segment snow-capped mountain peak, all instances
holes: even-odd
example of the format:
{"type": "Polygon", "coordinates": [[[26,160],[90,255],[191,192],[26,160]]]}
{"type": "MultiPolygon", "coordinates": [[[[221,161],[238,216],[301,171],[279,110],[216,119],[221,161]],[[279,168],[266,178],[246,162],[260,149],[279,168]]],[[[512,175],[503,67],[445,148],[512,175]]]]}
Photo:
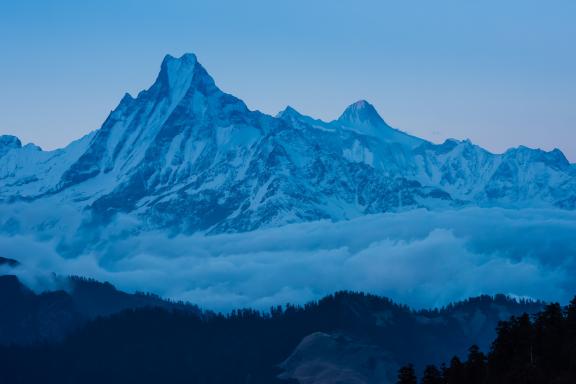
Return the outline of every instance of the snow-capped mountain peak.
{"type": "Polygon", "coordinates": [[[161,69],[157,81],[166,87],[168,91],[187,90],[195,73],[195,68],[198,62],[196,56],[192,54],[186,54],[178,58],[176,58],[170,55],[166,55],[161,65],[161,69]]]}
{"type": "Polygon", "coordinates": [[[358,133],[364,135],[375,137],[384,142],[397,143],[415,148],[425,142],[424,140],[414,137],[394,128],[387,124],[377,111],[374,106],[365,100],[360,100],[347,107],[342,114],[333,124],[337,125],[344,129],[350,130],[358,133]]]}
{"type": "Polygon", "coordinates": [[[202,92],[216,88],[215,83],[213,79],[197,60],[195,54],[185,54],[178,58],[170,55],[166,55],[163,60],[161,66],[160,71],[154,84],[147,90],[140,93],[136,99],[140,99],[143,95],[153,94],[152,97],[156,99],[169,99],[171,104],[177,103],[193,88],[202,92]]]}
{"type": "Polygon", "coordinates": [[[362,125],[383,126],[390,128],[378,113],[373,105],[365,100],[360,100],[347,107],[338,119],[339,122],[345,125],[356,126],[362,125]]]}
{"type": "MultiPolygon", "coordinates": [[[[96,233],[95,227],[109,225],[118,214],[132,215],[143,227],[168,229],[172,232],[233,232],[319,219],[343,220],[366,214],[420,208],[436,209],[468,205],[491,206],[553,206],[576,209],[576,170],[559,151],[546,152],[520,147],[500,155],[491,153],[468,142],[450,141],[437,145],[390,127],[371,104],[363,100],[350,105],[337,120],[326,122],[303,115],[290,106],[275,117],[249,110],[243,101],[220,90],[194,54],[177,58],[166,55],[154,84],[134,97],[127,94],[98,130],[60,150],[43,152],[34,147],[23,147],[14,136],[0,136],[0,207],[17,201],[33,204],[68,207],[78,212],[83,226],[89,225],[89,233],[96,233]]],[[[57,226],[58,219],[51,218],[48,222],[57,226]]]]}
{"type": "Polygon", "coordinates": [[[300,118],[304,116],[294,108],[293,107],[288,105],[285,109],[277,113],[275,117],[278,118],[287,118],[291,117],[300,118]]]}

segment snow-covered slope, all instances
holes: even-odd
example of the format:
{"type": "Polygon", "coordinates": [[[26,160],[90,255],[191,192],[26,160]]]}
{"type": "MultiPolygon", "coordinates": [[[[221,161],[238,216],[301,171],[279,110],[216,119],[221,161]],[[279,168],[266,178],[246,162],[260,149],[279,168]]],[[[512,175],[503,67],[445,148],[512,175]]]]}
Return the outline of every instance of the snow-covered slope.
{"type": "MultiPolygon", "coordinates": [[[[104,227],[121,214],[136,218],[142,228],[162,228],[174,233],[249,231],[258,228],[319,219],[341,220],[371,213],[403,210],[421,207],[432,209],[456,207],[467,205],[516,207],[551,206],[574,209],[576,204],[576,170],[558,150],[547,152],[520,147],[499,155],[490,153],[466,141],[450,140],[437,145],[390,127],[367,101],[354,102],[336,121],[326,122],[302,115],[290,107],[273,117],[248,109],[242,101],[221,91],[193,54],[178,58],[166,56],[155,84],[134,98],[127,94],[99,129],[60,150],[44,151],[33,145],[22,146],[17,137],[0,136],[0,204],[7,213],[12,205],[20,210],[23,204],[53,208],[51,219],[36,225],[56,226],[59,221],[58,212],[78,212],[80,226],[86,228],[104,227]]],[[[15,215],[0,220],[0,229],[9,221],[19,220],[15,215]]]]}

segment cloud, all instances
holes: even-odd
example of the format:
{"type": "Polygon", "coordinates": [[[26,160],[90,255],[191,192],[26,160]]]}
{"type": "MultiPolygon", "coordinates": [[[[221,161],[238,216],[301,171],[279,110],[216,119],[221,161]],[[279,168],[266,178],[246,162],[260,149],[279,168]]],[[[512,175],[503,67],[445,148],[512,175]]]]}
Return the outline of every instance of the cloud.
{"type": "Polygon", "coordinates": [[[71,235],[39,234],[37,229],[20,229],[20,233],[0,236],[0,252],[2,256],[17,259],[24,265],[16,272],[27,284],[38,289],[50,288],[50,273],[83,275],[110,282],[127,291],[150,291],[169,298],[187,300],[208,308],[223,310],[246,306],[263,308],[288,302],[302,303],[342,289],[365,291],[383,295],[418,308],[437,306],[475,295],[500,293],[566,302],[576,293],[576,212],[553,210],[516,210],[471,208],[454,211],[433,212],[418,210],[400,213],[371,215],[344,222],[323,221],[292,225],[246,233],[209,236],[198,235],[169,237],[159,231],[127,235],[127,227],[134,224],[124,218],[102,236],[107,240],[71,258],[61,240],[71,235]]]}

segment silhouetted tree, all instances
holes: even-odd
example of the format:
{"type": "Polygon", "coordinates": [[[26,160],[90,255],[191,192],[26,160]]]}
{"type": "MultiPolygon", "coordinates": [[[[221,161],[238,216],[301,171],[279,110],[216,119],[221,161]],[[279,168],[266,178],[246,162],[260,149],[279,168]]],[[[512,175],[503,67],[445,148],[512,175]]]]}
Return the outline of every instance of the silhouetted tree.
{"type": "Polygon", "coordinates": [[[444,380],[442,372],[434,365],[428,365],[425,369],[422,377],[421,384],[444,384],[444,380]]]}
{"type": "Polygon", "coordinates": [[[566,337],[568,340],[568,347],[567,351],[566,351],[569,363],[568,372],[574,377],[576,377],[576,296],[566,308],[566,329],[567,327],[566,337]]]}
{"type": "Polygon", "coordinates": [[[415,372],[414,367],[412,364],[408,364],[408,365],[401,367],[398,372],[398,377],[397,384],[417,384],[417,378],[415,372]]]}
{"type": "Polygon", "coordinates": [[[445,379],[448,384],[466,384],[465,380],[466,378],[465,366],[458,357],[453,357],[451,360],[450,365],[446,373],[445,379]]]}
{"type": "Polygon", "coordinates": [[[481,384],[486,373],[486,358],[484,354],[480,351],[477,345],[473,345],[473,346],[469,348],[469,352],[465,367],[467,383],[470,384],[481,384]]]}
{"type": "MultiPolygon", "coordinates": [[[[576,384],[576,298],[564,309],[558,304],[550,304],[532,318],[526,314],[518,317],[511,317],[509,321],[503,321],[498,324],[496,337],[487,356],[476,346],[470,347],[466,362],[462,362],[456,357],[452,359],[449,367],[441,369],[445,384],[576,384]]],[[[422,383],[434,382],[430,377],[436,377],[435,372],[431,369],[424,372],[422,383]]]]}

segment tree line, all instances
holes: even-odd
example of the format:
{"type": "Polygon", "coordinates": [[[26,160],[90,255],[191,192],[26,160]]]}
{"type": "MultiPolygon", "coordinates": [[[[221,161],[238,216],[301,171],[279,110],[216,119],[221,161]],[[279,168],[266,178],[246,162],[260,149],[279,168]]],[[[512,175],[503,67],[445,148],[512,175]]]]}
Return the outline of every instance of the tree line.
{"type": "Polygon", "coordinates": [[[407,364],[399,369],[397,384],[564,384],[576,384],[576,297],[563,309],[558,303],[547,305],[543,311],[531,316],[527,314],[512,317],[507,321],[500,321],[497,328],[497,336],[486,355],[476,345],[471,346],[467,357],[464,361],[455,356],[449,363],[440,366],[428,365],[423,372],[419,381],[413,365],[407,364]]]}

